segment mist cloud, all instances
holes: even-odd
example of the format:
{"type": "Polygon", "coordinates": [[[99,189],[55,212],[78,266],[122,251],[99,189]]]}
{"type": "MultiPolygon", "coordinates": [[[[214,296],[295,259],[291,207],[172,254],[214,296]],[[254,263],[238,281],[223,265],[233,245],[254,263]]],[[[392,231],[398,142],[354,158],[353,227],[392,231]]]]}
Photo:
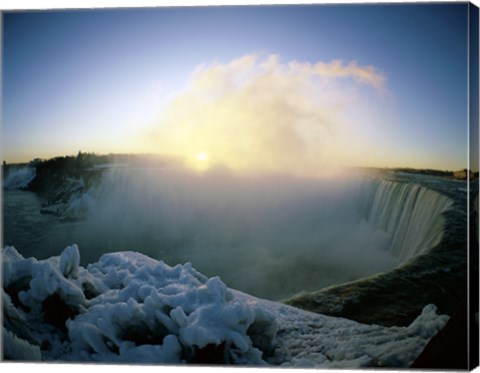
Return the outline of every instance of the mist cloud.
{"type": "Polygon", "coordinates": [[[186,169],[169,170],[135,168],[111,170],[105,173],[100,184],[88,191],[96,201],[86,221],[76,227],[75,237],[84,263],[96,261],[102,252],[128,250],[139,251],[173,265],[190,261],[194,267],[209,276],[219,275],[229,286],[259,296],[277,300],[303,290],[317,290],[325,286],[352,280],[392,268],[399,262],[388,250],[390,238],[385,232],[369,224],[361,211],[361,205],[368,196],[363,188],[353,178],[338,178],[327,180],[280,176],[246,176],[224,170],[210,170],[202,174],[186,169]]]}
{"type": "Polygon", "coordinates": [[[293,61],[284,64],[276,54],[263,59],[253,55],[246,55],[227,63],[216,62],[198,66],[192,74],[187,88],[174,99],[162,114],[158,122],[148,134],[148,142],[151,148],[163,153],[181,156],[195,166],[195,156],[200,152],[207,152],[211,165],[221,164],[236,170],[283,171],[298,174],[314,174],[320,169],[345,165],[358,155],[350,131],[355,124],[347,114],[352,108],[360,106],[368,109],[368,103],[361,98],[365,90],[381,95],[386,78],[372,66],[361,66],[354,62],[345,63],[339,60],[329,62],[305,63],[293,61]]]}

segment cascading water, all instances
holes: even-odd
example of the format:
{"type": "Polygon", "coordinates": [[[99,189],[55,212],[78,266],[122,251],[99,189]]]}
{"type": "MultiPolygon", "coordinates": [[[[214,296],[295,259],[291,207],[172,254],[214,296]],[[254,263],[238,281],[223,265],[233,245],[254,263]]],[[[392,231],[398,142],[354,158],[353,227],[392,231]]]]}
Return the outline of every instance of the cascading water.
{"type": "Polygon", "coordinates": [[[36,169],[33,167],[23,167],[19,168],[13,168],[8,170],[4,176],[3,183],[3,188],[8,190],[19,189],[27,187],[29,183],[33,180],[36,174],[36,169]]]}
{"type": "MultiPolygon", "coordinates": [[[[34,230],[33,226],[14,221],[18,208],[9,209],[4,243],[17,245],[24,254],[39,257],[52,255],[52,250],[74,243],[78,244],[85,264],[95,262],[104,252],[129,250],[138,251],[173,265],[190,261],[195,267],[208,275],[218,275],[231,287],[262,297],[279,300],[302,291],[311,291],[385,272],[438,244],[442,238],[445,212],[451,204],[448,197],[414,183],[350,177],[331,179],[307,179],[272,176],[245,177],[221,171],[199,174],[178,170],[124,168],[105,171],[99,184],[87,190],[66,209],[71,224],[50,223],[51,229],[36,235],[36,245],[23,247],[18,240],[34,230]]],[[[66,182],[63,195],[72,189],[66,182]]],[[[20,197],[11,193],[12,198],[20,197]]]]}
{"type": "Polygon", "coordinates": [[[367,202],[363,207],[363,211],[369,223],[385,231],[391,238],[389,246],[389,251],[402,262],[422,253],[438,244],[442,238],[445,221],[443,213],[453,206],[453,201],[446,196],[417,184],[402,183],[383,180],[374,180],[368,183],[367,202]]]}
{"type": "Polygon", "coordinates": [[[202,176],[185,173],[150,170],[123,169],[111,170],[105,174],[101,185],[91,191],[96,203],[79,235],[86,243],[81,242],[80,248],[97,246],[100,250],[110,247],[114,250],[136,249],[173,264],[189,260],[199,269],[210,275],[218,275],[231,286],[258,296],[277,299],[306,290],[315,290],[387,271],[438,244],[442,237],[444,225],[443,213],[451,206],[451,200],[446,196],[417,184],[393,181],[350,178],[331,180],[306,180],[258,178],[246,179],[227,174],[206,174],[202,176]]]}
{"type": "Polygon", "coordinates": [[[360,182],[362,191],[358,209],[369,225],[375,226],[387,233],[389,240],[387,250],[399,260],[395,268],[356,280],[327,287],[311,292],[303,292],[285,300],[285,303],[314,312],[353,319],[365,323],[372,323],[384,325],[408,325],[418,316],[425,305],[430,303],[434,304],[444,313],[451,314],[466,295],[467,253],[467,216],[466,212],[467,190],[463,181],[425,175],[387,174],[381,178],[360,182]]]}

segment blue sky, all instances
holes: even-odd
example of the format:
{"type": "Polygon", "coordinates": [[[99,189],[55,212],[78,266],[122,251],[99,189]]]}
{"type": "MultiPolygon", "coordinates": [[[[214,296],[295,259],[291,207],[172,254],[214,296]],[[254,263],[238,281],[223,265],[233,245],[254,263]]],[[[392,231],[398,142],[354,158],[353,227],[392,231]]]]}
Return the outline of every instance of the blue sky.
{"type": "MultiPolygon", "coordinates": [[[[191,101],[184,98],[193,91],[192,78],[199,69],[211,73],[216,63],[229,71],[232,61],[248,55],[255,55],[259,64],[273,54],[279,56],[278,73],[293,60],[303,64],[342,60],[343,66],[369,67],[385,79],[380,90],[358,82],[358,76],[322,80],[322,92],[337,98],[332,105],[342,107],[334,113],[338,131],[328,135],[338,138],[338,148],[324,147],[323,158],[342,159],[341,165],[393,167],[401,166],[457,169],[467,167],[467,4],[397,4],[393,5],[329,5],[180,8],[30,12],[8,12],[3,15],[3,56],[2,143],[3,159],[12,162],[76,153],[80,150],[100,153],[117,152],[160,152],[174,149],[171,136],[163,145],[161,136],[165,131],[176,132],[175,123],[167,123],[163,116],[172,117],[171,102],[177,100],[185,111],[190,110],[191,101]],[[346,155],[342,148],[356,149],[346,155]],[[152,138],[159,139],[158,145],[152,144],[152,138]]],[[[318,115],[333,116],[323,96],[318,115]]],[[[214,146],[210,138],[201,144],[224,154],[225,150],[214,146]]],[[[223,98],[211,107],[211,113],[220,111],[223,98]]],[[[221,126],[204,130],[212,138],[221,126]]],[[[295,116],[291,116],[290,130],[295,131],[295,116]]],[[[219,120],[215,113],[204,122],[219,120]]],[[[234,91],[227,91],[228,97],[238,97],[234,91]]],[[[233,113],[238,111],[239,104],[230,107],[233,113]]],[[[180,146],[193,146],[191,142],[181,142],[180,146]]],[[[196,128],[184,136],[195,136],[196,128]]],[[[255,120],[256,115],[253,111],[248,118],[255,120]]],[[[215,82],[222,78],[212,73],[215,82]]]]}

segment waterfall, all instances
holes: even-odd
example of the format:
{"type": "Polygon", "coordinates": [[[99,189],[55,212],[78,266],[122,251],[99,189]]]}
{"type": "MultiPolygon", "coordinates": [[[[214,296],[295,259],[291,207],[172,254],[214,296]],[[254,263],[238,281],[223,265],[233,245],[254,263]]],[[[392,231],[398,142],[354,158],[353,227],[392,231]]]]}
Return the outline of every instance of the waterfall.
{"type": "Polygon", "coordinates": [[[36,174],[35,168],[31,167],[23,167],[19,168],[15,167],[10,169],[5,173],[3,181],[3,188],[12,190],[13,189],[19,189],[27,187],[30,182],[32,181],[36,174]]]}
{"type": "Polygon", "coordinates": [[[391,238],[389,249],[392,254],[403,262],[437,245],[441,241],[445,222],[442,214],[452,206],[453,201],[446,196],[417,184],[403,183],[381,180],[373,180],[368,186],[367,199],[363,201],[362,209],[365,217],[369,223],[388,233],[391,238]]]}

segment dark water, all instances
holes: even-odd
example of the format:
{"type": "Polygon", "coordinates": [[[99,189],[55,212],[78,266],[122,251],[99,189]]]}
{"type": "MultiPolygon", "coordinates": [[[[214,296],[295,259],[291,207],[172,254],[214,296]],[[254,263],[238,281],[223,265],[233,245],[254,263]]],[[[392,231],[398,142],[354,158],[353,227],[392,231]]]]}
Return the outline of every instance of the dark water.
{"type": "Polygon", "coordinates": [[[41,201],[37,194],[29,191],[9,190],[3,190],[2,233],[2,247],[9,246],[13,246],[25,257],[35,257],[38,259],[45,259],[55,255],[59,255],[62,249],[73,243],[75,239],[81,239],[76,233],[76,225],[82,223],[65,223],[59,222],[57,218],[51,215],[40,214],[41,201]]]}

